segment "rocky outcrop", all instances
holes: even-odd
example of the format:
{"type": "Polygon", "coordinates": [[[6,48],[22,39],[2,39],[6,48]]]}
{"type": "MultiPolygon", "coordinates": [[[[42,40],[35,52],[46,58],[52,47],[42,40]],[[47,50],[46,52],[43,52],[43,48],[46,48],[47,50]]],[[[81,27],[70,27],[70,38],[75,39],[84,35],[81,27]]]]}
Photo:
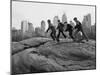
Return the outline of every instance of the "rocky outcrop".
{"type": "Polygon", "coordinates": [[[12,52],[11,50],[12,55],[16,53],[24,50],[29,48],[36,47],[37,47],[44,44],[45,43],[49,41],[47,38],[31,38],[33,39],[29,39],[18,42],[12,42],[12,48],[11,46],[12,50],[12,52]]]}
{"type": "Polygon", "coordinates": [[[25,45],[18,43],[20,42],[12,42],[11,45],[12,43],[11,50],[12,48],[11,54],[14,54],[20,51],[25,50],[23,49],[27,46],[23,46],[25,45]]]}
{"type": "Polygon", "coordinates": [[[67,69],[62,66],[56,63],[53,59],[45,57],[46,56],[40,55],[37,53],[33,53],[30,51],[36,51],[36,49],[34,48],[30,48],[32,49],[27,49],[19,53],[13,55],[12,58],[12,70],[13,74],[17,73],[15,74],[29,73],[34,73],[43,72],[58,71],[63,71],[67,69]]]}
{"type": "Polygon", "coordinates": [[[12,52],[14,51],[15,53],[12,56],[12,73],[15,74],[22,74],[33,73],[50,72],[65,71],[80,70],[95,69],[96,67],[96,54],[95,56],[96,45],[95,41],[91,40],[89,42],[85,42],[81,43],[73,42],[71,40],[65,39],[63,39],[59,42],[61,43],[57,43],[48,39],[44,38],[34,38],[32,39],[24,40],[20,42],[17,42],[17,46],[16,47],[16,43],[12,43],[13,45],[11,46],[15,48],[12,48],[12,52]],[[18,50],[20,52],[16,52],[18,50]],[[26,46],[26,50],[25,48],[26,46]]]}

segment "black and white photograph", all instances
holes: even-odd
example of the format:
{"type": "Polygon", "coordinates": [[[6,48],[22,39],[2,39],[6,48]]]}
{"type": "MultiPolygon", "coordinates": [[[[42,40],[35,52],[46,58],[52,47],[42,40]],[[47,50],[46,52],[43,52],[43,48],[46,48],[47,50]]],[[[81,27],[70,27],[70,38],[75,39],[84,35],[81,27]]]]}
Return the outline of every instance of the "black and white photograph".
{"type": "Polygon", "coordinates": [[[28,1],[16,0],[12,0],[11,3],[11,9],[10,7],[11,13],[11,24],[10,28],[11,34],[11,73],[12,75],[21,74],[27,74],[42,73],[61,72],[73,71],[88,70],[95,70],[96,68],[96,5],[75,4],[65,3],[42,2],[36,1],[28,1]]]}

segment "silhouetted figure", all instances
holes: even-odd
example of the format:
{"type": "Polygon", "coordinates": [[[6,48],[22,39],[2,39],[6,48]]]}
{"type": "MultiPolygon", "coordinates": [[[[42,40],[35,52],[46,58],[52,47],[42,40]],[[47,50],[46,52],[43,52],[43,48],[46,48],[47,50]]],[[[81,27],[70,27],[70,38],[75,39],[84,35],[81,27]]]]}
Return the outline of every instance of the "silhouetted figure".
{"type": "Polygon", "coordinates": [[[50,29],[51,31],[50,35],[53,40],[56,40],[56,30],[54,26],[52,24],[50,20],[47,20],[48,24],[48,28],[46,32],[48,32],[50,29]]]}
{"type": "Polygon", "coordinates": [[[71,24],[67,24],[67,22],[64,22],[64,25],[67,25],[67,27],[65,31],[67,32],[68,31],[69,32],[69,36],[74,40],[74,38],[72,34],[73,32],[73,26],[71,24]]]}
{"type": "Polygon", "coordinates": [[[75,32],[75,36],[79,31],[81,31],[83,36],[85,37],[86,41],[88,41],[88,38],[84,32],[82,26],[81,22],[77,20],[76,16],[73,20],[76,22],[76,26],[73,28],[78,30],[75,32]]]}
{"type": "Polygon", "coordinates": [[[59,19],[58,22],[58,28],[57,26],[58,31],[57,40],[59,43],[60,39],[59,41],[60,34],[61,32],[64,37],[65,39],[66,37],[67,36],[63,33],[64,29],[64,24],[61,23],[59,19]]]}

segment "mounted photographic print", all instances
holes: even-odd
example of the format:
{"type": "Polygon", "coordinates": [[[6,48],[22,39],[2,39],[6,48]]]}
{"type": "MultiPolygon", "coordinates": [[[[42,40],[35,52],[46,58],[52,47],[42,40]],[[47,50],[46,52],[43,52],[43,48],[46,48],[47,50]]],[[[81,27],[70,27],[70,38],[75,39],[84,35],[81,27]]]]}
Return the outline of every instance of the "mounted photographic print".
{"type": "Polygon", "coordinates": [[[54,72],[74,71],[85,70],[92,70],[96,69],[96,6],[94,5],[72,4],[64,3],[40,2],[32,1],[21,1],[19,1],[15,0],[11,1],[11,73],[12,75],[21,74],[28,74],[54,72]]]}

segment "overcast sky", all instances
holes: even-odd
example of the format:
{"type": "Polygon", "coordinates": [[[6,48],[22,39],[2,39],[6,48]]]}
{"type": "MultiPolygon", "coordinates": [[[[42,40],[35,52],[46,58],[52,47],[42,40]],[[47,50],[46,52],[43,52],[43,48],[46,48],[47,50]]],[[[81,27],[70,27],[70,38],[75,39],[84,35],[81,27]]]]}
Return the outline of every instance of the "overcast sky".
{"type": "Polygon", "coordinates": [[[53,4],[41,3],[25,2],[21,2],[13,1],[12,4],[12,27],[14,27],[18,29],[20,29],[21,23],[22,20],[26,20],[32,23],[33,23],[34,27],[40,26],[41,20],[44,20],[46,23],[46,28],[47,26],[47,19],[49,19],[53,20],[54,15],[55,16],[59,16],[60,20],[64,12],[66,14],[68,21],[72,20],[72,22],[74,17],[78,17],[78,19],[82,22],[84,15],[87,15],[89,12],[91,15],[92,26],[95,22],[95,7],[91,6],[85,6],[73,5],[69,5],[53,4]]]}

